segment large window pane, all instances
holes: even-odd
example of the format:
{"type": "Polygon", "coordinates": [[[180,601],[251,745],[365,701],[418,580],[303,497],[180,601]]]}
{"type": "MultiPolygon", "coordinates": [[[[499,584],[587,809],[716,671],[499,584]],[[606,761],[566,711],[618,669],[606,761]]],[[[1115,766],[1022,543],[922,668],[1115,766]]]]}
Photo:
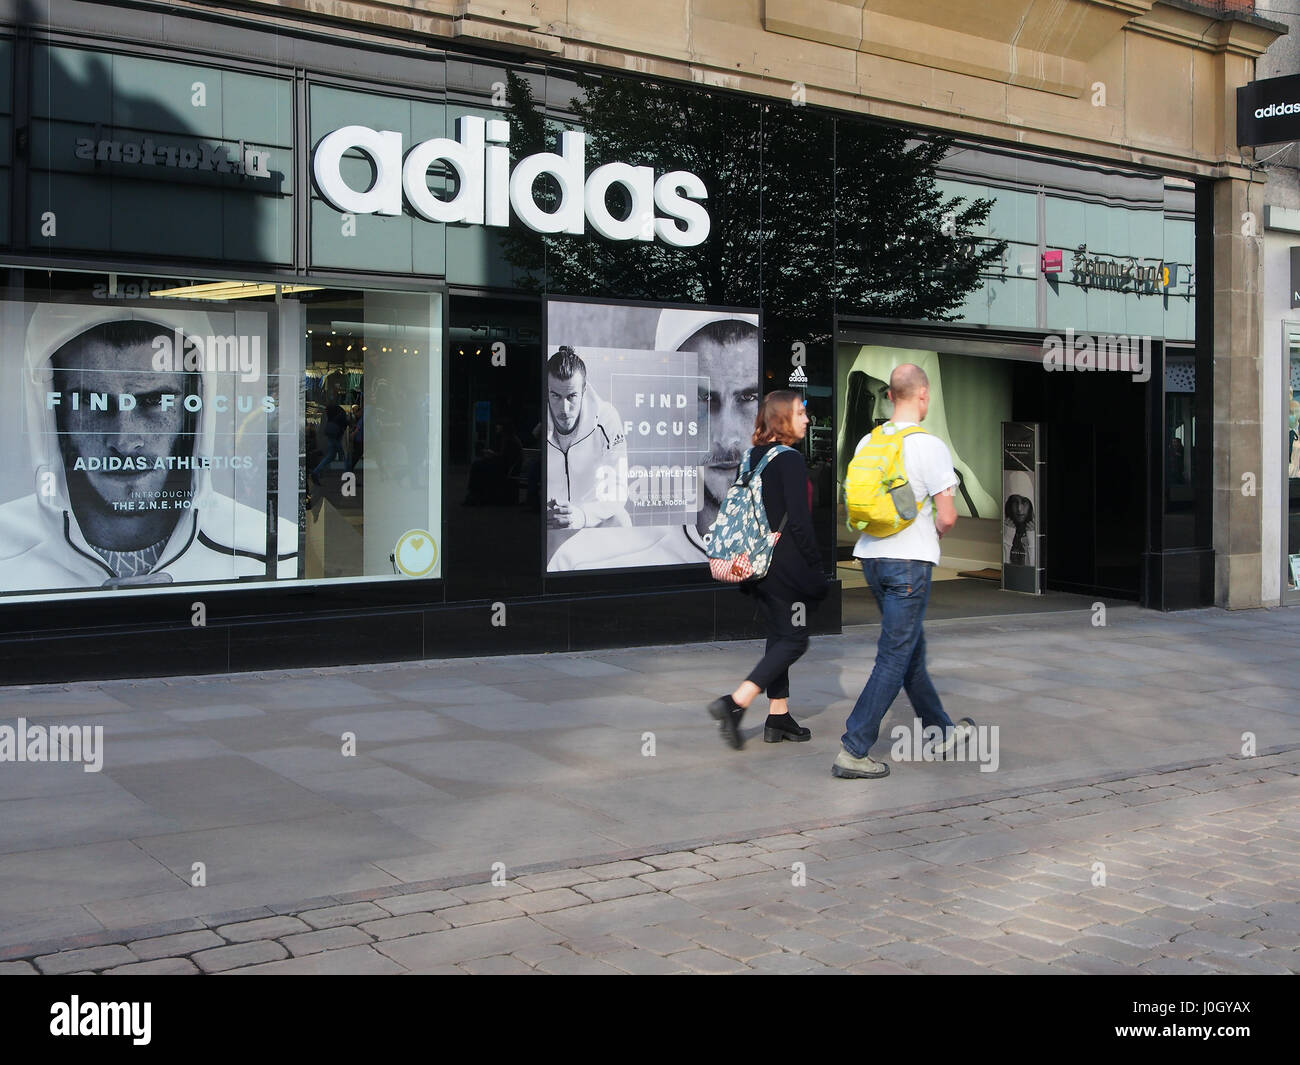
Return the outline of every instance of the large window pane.
{"type": "Polygon", "coordinates": [[[304,522],[306,543],[304,577],[393,576],[437,577],[441,571],[439,530],[441,386],[441,296],[420,293],[330,292],[304,297],[307,364],[304,368],[307,490],[304,522]]]}
{"type": "Polygon", "coordinates": [[[0,594],[75,594],[268,581],[431,579],[441,576],[442,295],[437,294],[330,290],[317,286],[42,273],[18,275],[19,286],[0,299],[0,383],[14,400],[10,417],[0,421],[0,443],[10,460],[0,470],[0,594]]]}

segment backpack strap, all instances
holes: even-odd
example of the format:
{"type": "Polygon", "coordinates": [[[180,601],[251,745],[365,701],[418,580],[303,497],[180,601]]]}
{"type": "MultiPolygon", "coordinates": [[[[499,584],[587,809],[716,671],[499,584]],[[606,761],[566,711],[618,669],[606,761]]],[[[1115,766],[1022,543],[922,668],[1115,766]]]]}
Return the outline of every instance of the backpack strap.
{"type": "Polygon", "coordinates": [[[752,452],[752,448],[746,452],[738,478],[738,482],[748,487],[749,482],[755,477],[760,475],[770,461],[780,453],[794,451],[794,449],[782,444],[777,444],[768,451],[759,461],[752,471],[749,470],[749,462],[752,452]]]}
{"type": "MultiPolygon", "coordinates": [[[[900,462],[903,458],[902,450],[902,442],[906,437],[916,433],[920,433],[929,435],[928,432],[918,425],[901,428],[896,428],[894,433],[887,435],[898,440],[900,449],[900,462]]],[[[921,502],[934,498],[927,495],[921,502]]],[[[893,424],[891,421],[884,424],[893,424]]],[[[884,429],[881,425],[878,429],[884,429]]],[[[904,463],[904,473],[906,472],[904,463]]],[[[885,435],[882,431],[882,437],[885,435]]]]}
{"type": "Polygon", "coordinates": [[[915,433],[928,433],[921,426],[917,425],[900,428],[895,427],[895,433],[885,434],[883,431],[886,426],[893,425],[892,421],[883,423],[872,430],[872,435],[879,433],[881,438],[889,437],[896,438],[901,441],[904,438],[915,433]]]}

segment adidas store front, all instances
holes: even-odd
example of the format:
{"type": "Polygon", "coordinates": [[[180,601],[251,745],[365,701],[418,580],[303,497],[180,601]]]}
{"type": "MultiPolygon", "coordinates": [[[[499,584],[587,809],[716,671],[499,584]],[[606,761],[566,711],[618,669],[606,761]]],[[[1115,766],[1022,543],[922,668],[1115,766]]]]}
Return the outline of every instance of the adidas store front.
{"type": "Polygon", "coordinates": [[[0,489],[0,658],[8,682],[238,670],[743,638],[760,633],[752,602],[711,580],[701,543],[747,446],[760,395],[775,388],[803,388],[811,421],[806,447],[826,571],[845,580],[809,621],[814,632],[838,632],[852,595],[837,486],[850,444],[888,412],[879,385],[900,360],[926,367],[935,397],[926,428],[947,439],[964,481],[946,570],[1000,569],[1004,544],[1052,590],[1125,597],[1162,609],[1208,601],[1208,371],[1194,351],[1196,192],[1159,178],[1016,154],[810,107],[517,57],[345,40],[325,27],[280,30],[192,9],[155,22],[144,5],[112,9],[71,0],[49,8],[50,24],[0,26],[0,122],[19,150],[0,156],[0,180],[12,209],[0,219],[0,381],[10,397],[0,489]],[[1042,450],[1033,514],[1008,527],[1001,475],[1002,423],[1036,424],[1042,450]],[[1046,343],[1137,336],[1138,373],[1044,369],[1046,343]]]}

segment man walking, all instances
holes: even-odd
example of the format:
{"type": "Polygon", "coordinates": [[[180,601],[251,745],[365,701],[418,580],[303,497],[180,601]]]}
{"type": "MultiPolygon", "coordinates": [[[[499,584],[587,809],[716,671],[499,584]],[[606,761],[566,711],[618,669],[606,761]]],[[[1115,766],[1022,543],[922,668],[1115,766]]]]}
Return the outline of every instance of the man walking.
{"type": "MultiPolygon", "coordinates": [[[[926,669],[922,624],[929,595],[932,571],[940,559],[939,540],[958,520],[952,496],[958,481],[947,446],[934,435],[916,431],[902,440],[903,464],[917,503],[917,517],[911,524],[895,534],[879,538],[863,532],[853,552],[883,615],[874,668],[848,719],[841,749],[833,764],[832,774],[844,778],[875,778],[889,775],[889,766],[868,756],[878,738],[881,722],[901,689],[905,690],[924,729],[937,726],[943,730],[937,753],[944,754],[956,744],[958,732],[975,725],[968,717],[956,728],[946,713],[926,669]]],[[[890,374],[889,398],[894,405],[893,420],[884,427],[886,434],[918,425],[926,418],[930,402],[928,377],[918,366],[903,363],[890,374]]]]}
{"type": "Polygon", "coordinates": [[[350,418],[341,403],[342,396],[339,390],[335,389],[326,408],[322,427],[327,441],[324,456],[320,462],[309,474],[312,480],[318,487],[321,483],[320,475],[336,459],[347,461],[343,446],[344,435],[350,423],[350,418]]]}

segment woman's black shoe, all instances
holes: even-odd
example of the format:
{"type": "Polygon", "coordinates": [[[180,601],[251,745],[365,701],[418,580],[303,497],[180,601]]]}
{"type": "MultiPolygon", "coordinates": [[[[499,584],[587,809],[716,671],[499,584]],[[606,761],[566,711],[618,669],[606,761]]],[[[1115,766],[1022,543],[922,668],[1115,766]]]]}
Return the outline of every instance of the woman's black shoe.
{"type": "Polygon", "coordinates": [[[721,724],[721,730],[727,743],[734,749],[741,749],[743,742],[738,729],[739,723],[745,711],[737,705],[731,695],[725,695],[709,703],[708,710],[711,716],[721,724]]]}
{"type": "Polygon", "coordinates": [[[812,732],[807,728],[799,726],[789,713],[778,715],[769,715],[766,720],[764,730],[764,742],[775,743],[784,740],[799,742],[809,741],[812,732]]]}

